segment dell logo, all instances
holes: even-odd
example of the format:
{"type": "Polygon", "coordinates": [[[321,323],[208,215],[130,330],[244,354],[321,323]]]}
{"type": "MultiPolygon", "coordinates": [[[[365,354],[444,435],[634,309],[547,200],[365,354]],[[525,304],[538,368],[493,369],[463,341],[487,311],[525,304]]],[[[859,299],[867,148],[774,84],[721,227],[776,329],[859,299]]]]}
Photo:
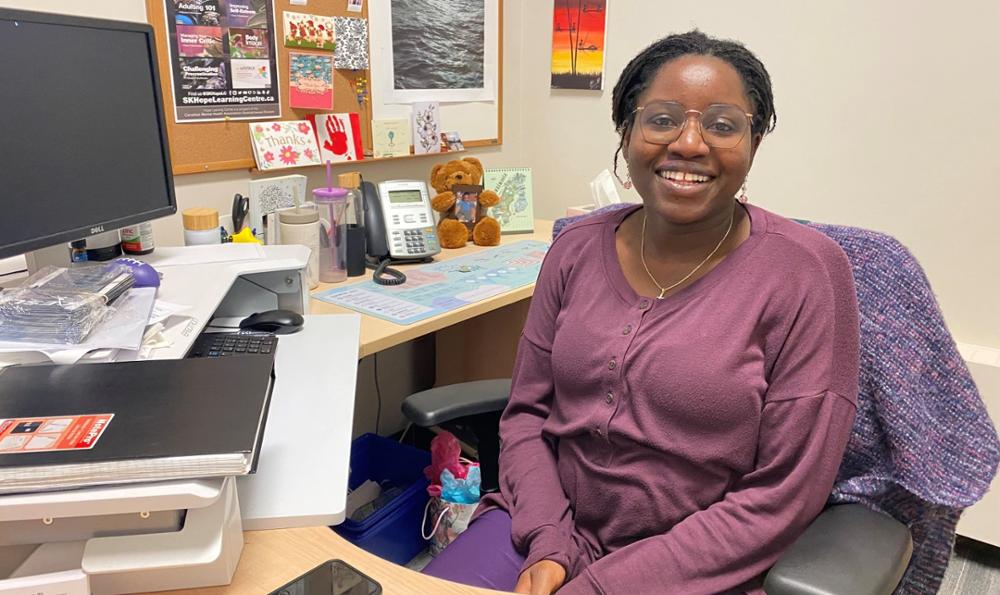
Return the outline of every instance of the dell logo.
{"type": "Polygon", "coordinates": [[[103,225],[99,226],[93,227],[89,230],[92,235],[94,234],[103,233],[105,230],[103,225]]]}

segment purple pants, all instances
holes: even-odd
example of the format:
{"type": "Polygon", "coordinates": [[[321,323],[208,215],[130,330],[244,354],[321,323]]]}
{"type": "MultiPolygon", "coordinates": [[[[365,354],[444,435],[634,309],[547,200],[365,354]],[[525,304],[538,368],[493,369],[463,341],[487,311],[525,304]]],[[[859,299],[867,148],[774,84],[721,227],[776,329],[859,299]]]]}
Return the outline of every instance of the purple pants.
{"type": "Polygon", "coordinates": [[[511,517],[506,511],[495,509],[484,514],[478,518],[422,570],[426,574],[458,583],[510,592],[515,586],[525,558],[516,551],[511,540],[511,517]]]}

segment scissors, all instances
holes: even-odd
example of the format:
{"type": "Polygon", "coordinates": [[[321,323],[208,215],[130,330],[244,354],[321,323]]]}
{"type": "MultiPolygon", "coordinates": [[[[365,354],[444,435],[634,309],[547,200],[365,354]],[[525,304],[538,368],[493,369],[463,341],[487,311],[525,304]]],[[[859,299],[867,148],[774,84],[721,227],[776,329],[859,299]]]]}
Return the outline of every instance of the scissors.
{"type": "Polygon", "coordinates": [[[249,205],[249,198],[245,197],[238,193],[234,197],[232,205],[232,217],[234,229],[234,233],[237,233],[243,229],[244,225],[244,221],[248,213],[249,205]]]}

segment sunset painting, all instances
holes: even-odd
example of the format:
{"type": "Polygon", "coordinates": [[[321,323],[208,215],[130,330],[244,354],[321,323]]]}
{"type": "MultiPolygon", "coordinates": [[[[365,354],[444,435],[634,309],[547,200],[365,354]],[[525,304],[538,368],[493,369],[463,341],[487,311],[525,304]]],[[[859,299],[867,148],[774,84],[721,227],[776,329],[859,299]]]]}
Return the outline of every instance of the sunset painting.
{"type": "Polygon", "coordinates": [[[607,0],[555,0],[554,7],[551,76],[551,87],[558,89],[602,90],[603,80],[607,0]]]}

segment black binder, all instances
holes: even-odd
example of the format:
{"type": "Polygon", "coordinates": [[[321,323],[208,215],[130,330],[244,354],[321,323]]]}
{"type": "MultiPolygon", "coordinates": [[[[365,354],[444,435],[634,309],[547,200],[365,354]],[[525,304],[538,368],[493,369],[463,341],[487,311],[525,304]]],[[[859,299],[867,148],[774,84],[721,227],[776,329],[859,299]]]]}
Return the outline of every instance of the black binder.
{"type": "Polygon", "coordinates": [[[17,366],[0,370],[0,494],[69,488],[93,485],[246,474],[255,470],[274,379],[272,354],[220,358],[157,360],[97,364],[17,366]],[[112,413],[90,448],[33,451],[15,446],[28,436],[45,428],[24,418],[61,418],[112,413]],[[20,419],[19,435],[12,438],[13,426],[3,420],[20,419]]]}

